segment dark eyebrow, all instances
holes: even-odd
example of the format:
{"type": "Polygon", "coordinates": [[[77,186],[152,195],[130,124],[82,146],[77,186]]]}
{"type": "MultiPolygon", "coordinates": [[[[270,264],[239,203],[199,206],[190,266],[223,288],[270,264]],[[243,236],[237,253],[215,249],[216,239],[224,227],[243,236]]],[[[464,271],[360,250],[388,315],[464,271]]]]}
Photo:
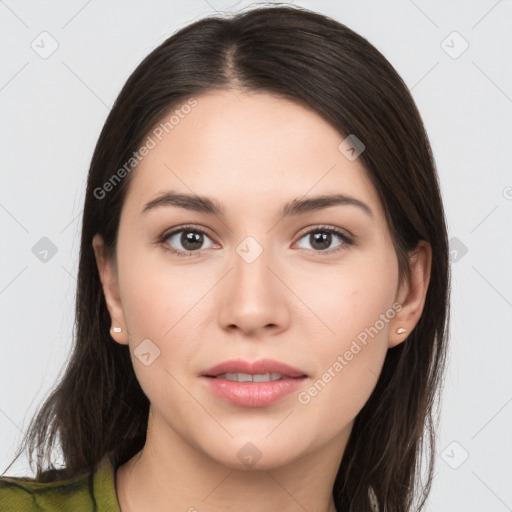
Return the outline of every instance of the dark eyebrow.
{"type": "Polygon", "coordinates": [[[161,194],[147,203],[141,212],[142,215],[149,211],[158,207],[170,206],[174,206],[197,212],[212,214],[220,217],[224,217],[224,212],[221,206],[214,200],[207,197],[173,192],[169,191],[161,194]]]}
{"type": "MultiPolygon", "coordinates": [[[[211,214],[223,218],[225,214],[223,209],[219,203],[213,199],[203,196],[186,194],[169,191],[161,194],[146,204],[141,213],[144,214],[153,209],[166,206],[174,206],[197,212],[211,214]]],[[[285,204],[281,212],[281,217],[288,217],[302,214],[338,205],[349,205],[358,207],[373,219],[373,212],[367,204],[356,198],[342,194],[335,194],[333,195],[323,195],[315,196],[303,199],[295,199],[289,203],[285,204]]]]}
{"type": "Polygon", "coordinates": [[[362,201],[353,197],[342,194],[334,194],[332,195],[323,195],[315,196],[304,199],[296,199],[285,205],[282,211],[282,217],[285,217],[302,214],[307,212],[314,211],[338,205],[348,205],[355,206],[363,210],[368,215],[373,219],[373,213],[370,207],[362,201]]]}

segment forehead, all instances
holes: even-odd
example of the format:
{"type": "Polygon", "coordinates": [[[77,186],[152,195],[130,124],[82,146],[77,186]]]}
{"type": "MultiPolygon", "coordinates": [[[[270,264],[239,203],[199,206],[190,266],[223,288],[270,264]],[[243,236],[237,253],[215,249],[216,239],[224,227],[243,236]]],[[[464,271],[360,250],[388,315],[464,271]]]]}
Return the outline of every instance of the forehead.
{"type": "Polygon", "coordinates": [[[295,102],[265,93],[231,91],[211,91],[195,98],[196,104],[191,108],[181,108],[186,102],[174,107],[145,138],[153,146],[134,170],[126,202],[141,211],[147,202],[166,189],[185,193],[212,196],[225,205],[228,215],[230,206],[257,210],[275,208],[299,196],[338,193],[349,194],[371,205],[378,215],[383,215],[377,194],[360,159],[348,160],[338,146],[346,138],[314,111],[295,102]]]}

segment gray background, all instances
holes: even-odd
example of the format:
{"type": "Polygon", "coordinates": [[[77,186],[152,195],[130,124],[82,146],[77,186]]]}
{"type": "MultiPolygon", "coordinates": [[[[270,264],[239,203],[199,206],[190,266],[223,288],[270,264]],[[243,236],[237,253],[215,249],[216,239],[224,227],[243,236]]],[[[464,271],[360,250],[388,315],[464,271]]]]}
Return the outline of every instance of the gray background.
{"type": "MultiPolygon", "coordinates": [[[[427,512],[500,512],[512,509],[512,378],[511,374],[512,286],[512,182],[511,163],[512,65],[512,4],[511,0],[459,1],[297,1],[293,3],[328,14],[366,37],[391,61],[410,88],[426,124],[436,158],[449,226],[453,277],[450,363],[443,395],[435,480],[427,512]]],[[[52,388],[70,351],[80,226],[87,171],[93,148],[108,111],[129,74],[152,49],[181,27],[217,10],[238,9],[250,3],[208,0],[151,2],[89,1],[47,2],[0,0],[1,32],[0,102],[1,106],[2,184],[0,191],[0,220],[2,236],[2,263],[0,267],[0,312],[1,316],[0,401],[0,473],[7,467],[35,409],[52,388]],[[50,56],[52,45],[59,45],[50,56]]],[[[27,461],[22,457],[8,474],[29,475],[27,461]]]]}

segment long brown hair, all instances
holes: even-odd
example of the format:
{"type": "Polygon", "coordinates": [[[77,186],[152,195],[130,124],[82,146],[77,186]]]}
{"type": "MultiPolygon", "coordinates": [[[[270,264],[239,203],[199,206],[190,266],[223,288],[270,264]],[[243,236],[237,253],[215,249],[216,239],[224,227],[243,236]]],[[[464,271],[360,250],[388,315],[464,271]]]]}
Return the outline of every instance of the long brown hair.
{"type": "Polygon", "coordinates": [[[431,276],[422,317],[406,341],[388,350],[383,369],[372,395],[358,414],[335,481],[333,494],[337,510],[364,512],[371,510],[367,489],[372,488],[382,511],[405,512],[415,503],[415,510],[422,508],[432,484],[438,397],[445,365],[449,303],[449,268],[446,224],[435,165],[423,123],[407,87],[385,57],[365,39],[334,19],[302,8],[276,6],[257,8],[228,17],[208,17],[184,27],[149,54],[130,76],[116,100],[102,130],[91,161],[84,206],[76,301],[75,344],[63,376],[33,419],[14,461],[26,447],[32,467],[34,451],[37,456],[37,479],[44,482],[56,476],[50,453],[59,441],[66,467],[58,472],[61,479],[91,468],[109,451],[121,465],[144,447],[150,403],[136,380],[127,346],[113,342],[109,334],[111,322],[104,298],[92,246],[93,235],[101,233],[110,255],[114,257],[121,209],[132,175],[131,171],[105,195],[97,192],[130,159],[153,127],[176,106],[209,90],[230,88],[267,92],[304,104],[312,108],[343,135],[355,134],[367,146],[360,156],[383,203],[399,264],[401,280],[409,275],[409,254],[422,239],[432,246],[431,276]]]}

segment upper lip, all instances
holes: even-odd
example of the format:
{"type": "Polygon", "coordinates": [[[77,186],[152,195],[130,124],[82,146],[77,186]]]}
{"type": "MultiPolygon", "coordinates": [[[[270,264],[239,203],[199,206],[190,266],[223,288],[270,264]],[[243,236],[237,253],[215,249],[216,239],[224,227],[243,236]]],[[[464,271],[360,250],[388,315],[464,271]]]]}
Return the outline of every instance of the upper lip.
{"type": "Polygon", "coordinates": [[[254,374],[277,373],[285,377],[295,378],[307,376],[304,372],[285,363],[270,359],[263,359],[255,361],[248,361],[240,359],[229,360],[216,365],[208,369],[201,374],[205,376],[215,377],[225,373],[239,373],[254,374]]]}

